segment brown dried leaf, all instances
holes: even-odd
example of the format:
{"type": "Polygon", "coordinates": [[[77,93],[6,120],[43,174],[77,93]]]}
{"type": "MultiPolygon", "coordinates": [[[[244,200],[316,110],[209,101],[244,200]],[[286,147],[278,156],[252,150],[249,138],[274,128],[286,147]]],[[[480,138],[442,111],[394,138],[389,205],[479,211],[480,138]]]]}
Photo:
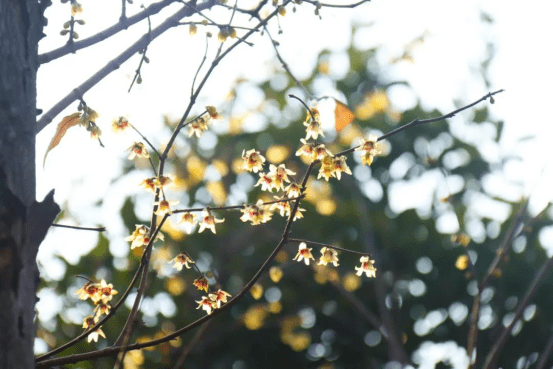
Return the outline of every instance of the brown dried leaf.
{"type": "Polygon", "coordinates": [[[352,123],[354,119],[354,115],[352,111],[348,107],[348,106],[341,102],[335,99],[336,104],[335,111],[335,127],[337,132],[339,132],[347,126],[352,123]]]}
{"type": "Polygon", "coordinates": [[[58,145],[68,129],[78,124],[80,120],[81,113],[77,112],[67,116],[63,118],[61,122],[57,126],[56,132],[49,145],[44,157],[43,164],[44,168],[46,158],[48,154],[52,149],[58,145]]]}

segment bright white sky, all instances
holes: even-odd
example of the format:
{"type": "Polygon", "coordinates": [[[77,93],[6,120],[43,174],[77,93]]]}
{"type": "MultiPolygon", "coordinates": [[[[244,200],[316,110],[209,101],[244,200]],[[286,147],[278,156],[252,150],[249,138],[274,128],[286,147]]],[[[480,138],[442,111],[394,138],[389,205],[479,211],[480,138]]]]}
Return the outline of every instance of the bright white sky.
{"type": "MultiPolygon", "coordinates": [[[[507,180],[522,181],[525,195],[532,194],[531,211],[537,213],[552,200],[553,173],[548,153],[552,131],[548,108],[551,98],[549,86],[553,85],[553,77],[546,35],[553,35],[552,10],[549,2],[533,0],[520,4],[501,0],[456,2],[436,0],[374,0],[353,11],[321,9],[322,21],[313,15],[313,6],[304,3],[294,14],[290,6],[281,23],[284,33],[278,36],[275,23],[271,34],[280,41],[282,55],[300,79],[308,76],[316,65],[318,52],[326,48],[332,52],[331,73],[338,76],[347,72],[346,50],[352,41],[360,50],[378,46],[377,60],[386,80],[407,80],[414,91],[399,89],[388,91],[394,105],[399,111],[411,107],[417,95],[424,107],[445,112],[455,109],[454,101],[470,103],[488,92],[481,77],[480,64],[487,56],[486,43],[493,43],[494,57],[488,71],[492,90],[503,88],[505,92],[496,96],[496,105],[488,105],[494,119],[505,120],[506,128],[498,155],[521,154],[525,161],[509,165],[503,174],[507,180]],[[414,63],[402,62],[390,65],[389,61],[400,56],[408,43],[426,33],[426,41],[413,50],[414,63]],[[482,10],[494,20],[491,24],[481,21],[482,10]],[[533,139],[517,144],[518,138],[531,135],[533,139]],[[351,23],[359,29],[351,36],[351,23]]],[[[121,164],[126,160],[125,151],[137,137],[131,133],[115,136],[110,129],[111,120],[123,114],[158,146],[169,137],[158,135],[164,114],[180,118],[188,101],[191,80],[203,55],[205,45],[202,28],[197,36],[190,38],[187,26],[171,30],[154,41],[147,51],[151,62],[142,68],[143,84],[134,86],[130,95],[127,91],[140,56],[136,55],[85,95],[86,102],[101,114],[98,123],[104,134],[102,139],[107,148],[103,149],[80,128],[71,129],[60,145],[49,154],[46,169],[42,169],[42,157],[60,119],[76,110],[76,103],[57,117],[54,122],[37,136],[37,197],[41,200],[50,189],[55,188],[57,202],[64,206],[81,225],[107,225],[110,239],[124,238],[126,232],[117,214],[122,203],[121,192],[140,193],[136,185],[145,175],[141,172],[119,180],[121,164]],[[102,197],[105,205],[100,208],[93,206],[102,197]]],[[[41,66],[38,77],[38,107],[45,111],[147,31],[145,20],[104,43],[41,66]]],[[[201,95],[198,106],[220,105],[237,77],[246,77],[254,82],[263,80],[279,65],[268,39],[257,36],[251,39],[255,48],[242,44],[217,69],[201,95]]],[[[77,262],[81,254],[95,246],[97,234],[55,229],[50,232],[39,253],[42,262],[57,263],[52,254],[62,254],[70,262],[77,262]],[[73,244],[78,236],[78,248],[73,244]]],[[[81,40],[118,21],[120,0],[82,0],[86,25],[77,28],[81,40]]],[[[69,19],[69,7],[56,1],[46,14],[49,20],[46,38],[41,41],[40,52],[48,51],[63,44],[67,38],[58,35],[63,23],[69,19]]],[[[153,28],[181,6],[176,4],[152,18],[153,28]]],[[[206,13],[215,19],[228,19],[228,10],[206,13]]],[[[259,92],[253,87],[247,93],[252,106],[259,98],[259,92]]],[[[129,14],[139,11],[140,0],[129,6],[129,14]]],[[[472,114],[468,113],[456,119],[471,120],[472,114]]],[[[114,251],[127,247],[115,241],[114,251]]],[[[215,51],[217,42],[214,38],[210,50],[215,51]]],[[[256,1],[240,0],[240,6],[256,1]]],[[[48,277],[56,279],[53,270],[48,277]]]]}

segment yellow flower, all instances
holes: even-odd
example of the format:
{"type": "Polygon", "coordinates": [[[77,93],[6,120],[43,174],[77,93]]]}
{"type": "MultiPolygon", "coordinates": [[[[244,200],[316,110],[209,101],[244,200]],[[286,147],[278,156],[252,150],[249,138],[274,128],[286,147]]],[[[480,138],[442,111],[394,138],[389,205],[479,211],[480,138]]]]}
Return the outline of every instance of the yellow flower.
{"type": "Polygon", "coordinates": [[[88,124],[87,131],[89,131],[92,139],[99,139],[99,138],[101,134],[102,133],[100,129],[94,122],[90,121],[88,124]]]}
{"type": "Polygon", "coordinates": [[[263,172],[262,171],[259,175],[260,177],[258,181],[255,186],[256,187],[261,184],[262,188],[261,187],[262,191],[270,191],[273,187],[273,179],[267,174],[263,172]]]}
{"type": "Polygon", "coordinates": [[[216,218],[212,215],[208,209],[204,209],[202,213],[202,219],[200,223],[199,222],[200,227],[198,232],[201,233],[207,228],[209,228],[214,234],[216,233],[215,226],[216,223],[220,223],[224,222],[225,218],[221,219],[216,218]]]}
{"type": "Polygon", "coordinates": [[[321,165],[317,179],[324,177],[327,182],[330,178],[335,176],[334,161],[333,157],[329,156],[325,156],[321,161],[321,165]]]}
{"type": "Polygon", "coordinates": [[[306,129],[307,133],[306,140],[307,140],[311,137],[316,140],[320,134],[323,138],[324,136],[321,126],[320,121],[320,117],[318,109],[314,108],[311,108],[311,114],[307,114],[306,120],[303,124],[307,127],[306,129]]]}
{"type": "Polygon", "coordinates": [[[189,34],[192,36],[196,34],[197,32],[197,26],[193,23],[191,23],[189,27],[189,34]]]}
{"type": "Polygon", "coordinates": [[[167,263],[174,263],[173,267],[179,271],[181,271],[184,265],[188,270],[192,267],[188,264],[193,264],[195,263],[186,253],[182,252],[181,253],[167,263]]]}
{"type": "Polygon", "coordinates": [[[197,137],[201,137],[204,131],[208,130],[208,122],[206,118],[202,117],[198,117],[198,118],[191,122],[190,125],[189,133],[189,137],[192,137],[195,133],[197,137]]]}
{"type": "Polygon", "coordinates": [[[295,155],[298,156],[305,156],[312,159],[313,160],[314,147],[310,144],[304,139],[300,139],[303,145],[297,150],[295,155]]]}
{"type": "Polygon", "coordinates": [[[355,267],[356,273],[357,276],[361,276],[362,273],[365,273],[367,277],[375,277],[376,270],[377,270],[374,266],[374,260],[370,260],[368,256],[364,256],[360,258],[361,266],[359,267],[355,267]]]}
{"type": "MultiPolygon", "coordinates": [[[[150,238],[150,228],[144,225],[136,225],[136,228],[132,235],[125,238],[125,241],[129,241],[132,242],[131,249],[135,249],[134,248],[148,245],[150,238]]],[[[164,241],[164,235],[159,231],[154,241],[154,242],[159,239],[164,241]]]]}
{"type": "Polygon", "coordinates": [[[162,216],[166,214],[171,215],[172,215],[171,206],[175,205],[179,203],[179,201],[173,201],[161,200],[163,201],[154,202],[153,205],[157,205],[158,207],[157,212],[156,210],[155,214],[162,216]]]}
{"type": "Polygon", "coordinates": [[[127,151],[131,151],[128,157],[129,160],[135,159],[133,158],[138,157],[149,158],[149,154],[148,151],[145,146],[142,142],[135,142],[132,146],[127,149],[127,151]]]}
{"type": "Polygon", "coordinates": [[[101,293],[101,299],[104,304],[105,304],[112,300],[113,295],[115,295],[119,292],[115,290],[114,291],[112,283],[108,284],[107,283],[104,279],[102,279],[100,284],[99,289],[101,293]]]}
{"type": "Polygon", "coordinates": [[[359,147],[354,150],[357,151],[363,151],[361,154],[362,163],[370,166],[372,163],[375,156],[381,154],[381,150],[380,145],[377,141],[378,139],[376,136],[371,134],[368,139],[365,139],[359,147]]]}
{"type": "Polygon", "coordinates": [[[337,179],[340,180],[341,178],[341,173],[343,172],[347,174],[351,175],[352,173],[350,169],[347,165],[345,156],[342,156],[338,157],[334,157],[333,161],[333,165],[334,173],[337,179]]]}
{"type": "Polygon", "coordinates": [[[333,156],[331,152],[327,149],[326,148],[324,144],[320,144],[313,148],[312,156],[312,160],[321,160],[326,157],[329,156],[333,156]]]}
{"type": "Polygon", "coordinates": [[[254,149],[247,151],[244,150],[242,154],[243,163],[241,168],[256,173],[263,169],[263,164],[266,160],[259,152],[254,149]]]}
{"type": "Polygon", "coordinates": [[[295,182],[292,182],[284,189],[288,198],[295,198],[300,196],[301,194],[301,189],[299,185],[295,182]]]}
{"type": "Polygon", "coordinates": [[[232,296],[230,294],[220,289],[214,293],[211,293],[208,295],[210,299],[216,303],[216,307],[219,308],[221,307],[221,303],[227,303],[227,297],[228,297],[232,296]]]}
{"type": "Polygon", "coordinates": [[[182,217],[179,223],[185,223],[185,229],[188,234],[190,234],[194,226],[197,222],[197,216],[194,214],[189,212],[185,212],[182,217]]]}
{"type": "Polygon", "coordinates": [[[112,130],[117,133],[122,132],[128,128],[130,126],[128,121],[127,118],[123,117],[119,117],[119,118],[114,120],[112,123],[112,130]]]}
{"type": "Polygon", "coordinates": [[[263,202],[260,198],[256,204],[243,207],[245,208],[240,210],[243,214],[240,219],[244,222],[251,221],[252,225],[258,225],[261,223],[265,223],[272,219],[272,212],[264,208],[263,202]]]}
{"type": "Polygon", "coordinates": [[[319,260],[318,265],[325,265],[325,267],[328,263],[332,263],[336,268],[339,264],[338,263],[337,251],[331,248],[323,247],[321,250],[321,254],[322,254],[319,260]]]}
{"type": "MultiPolygon", "coordinates": [[[[278,210],[279,210],[281,216],[289,215],[291,211],[290,202],[288,201],[281,201],[271,204],[271,208],[270,206],[271,211],[278,210]]],[[[276,196],[274,196],[275,199],[280,200],[284,198],[284,196],[280,197],[276,196]]]]}
{"type": "Polygon", "coordinates": [[[72,1],[71,6],[71,16],[74,17],[78,14],[81,13],[82,13],[83,9],[81,5],[81,4],[76,1],[72,1]]]}
{"type": "Polygon", "coordinates": [[[108,315],[111,309],[111,305],[108,303],[103,303],[103,302],[96,305],[96,306],[93,311],[94,311],[95,314],[94,319],[99,320],[99,318],[103,315],[108,315]]]}
{"type": "Polygon", "coordinates": [[[216,303],[206,296],[204,296],[201,301],[195,301],[200,305],[196,308],[199,309],[201,308],[206,311],[208,315],[212,313],[212,312],[216,307],[216,303]]]}
{"type": "Polygon", "coordinates": [[[197,290],[203,290],[206,292],[207,292],[209,288],[209,284],[207,279],[203,276],[201,276],[194,280],[193,285],[199,289],[197,290]]]}
{"type": "Polygon", "coordinates": [[[298,251],[296,255],[293,260],[298,260],[296,261],[301,262],[303,258],[306,265],[309,265],[309,260],[312,259],[314,260],[313,254],[312,256],[311,252],[312,248],[307,248],[307,246],[305,242],[301,242],[303,243],[300,243],[298,251]]]}
{"type": "MultiPolygon", "coordinates": [[[[88,335],[88,340],[89,344],[92,341],[98,342],[99,335],[106,339],[106,337],[104,333],[100,327],[93,332],[88,335]]],[[[83,327],[84,329],[88,329],[94,327],[96,324],[96,319],[92,316],[88,316],[83,319],[83,327]]]]}
{"type": "Polygon", "coordinates": [[[78,298],[82,300],[86,300],[90,298],[95,302],[99,301],[102,298],[100,297],[101,293],[99,288],[99,284],[90,282],[87,282],[84,286],[75,292],[78,296],[78,298]]]}

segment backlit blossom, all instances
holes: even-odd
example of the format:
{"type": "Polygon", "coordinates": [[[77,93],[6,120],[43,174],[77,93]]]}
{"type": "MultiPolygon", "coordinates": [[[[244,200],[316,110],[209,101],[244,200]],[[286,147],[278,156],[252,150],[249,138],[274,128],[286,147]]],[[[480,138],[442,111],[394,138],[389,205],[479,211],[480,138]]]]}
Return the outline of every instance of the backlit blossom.
{"type": "MultiPolygon", "coordinates": [[[[306,209],[298,207],[294,215],[293,221],[296,221],[298,219],[302,219],[304,217],[302,212],[306,211],[304,210],[306,209]]],[[[288,215],[290,215],[289,213],[288,215]]]]}
{"type": "Polygon", "coordinates": [[[262,201],[260,198],[255,205],[245,206],[245,208],[239,210],[244,214],[239,218],[244,222],[251,221],[252,225],[258,225],[261,223],[265,223],[271,219],[272,215],[271,211],[264,206],[262,201]]]}
{"type": "Polygon", "coordinates": [[[184,223],[185,225],[185,229],[188,234],[190,234],[194,226],[197,222],[197,216],[194,214],[190,212],[185,212],[182,217],[179,223],[184,223]]]}
{"type": "Polygon", "coordinates": [[[208,209],[204,209],[202,213],[202,217],[200,222],[199,225],[200,227],[198,232],[201,233],[207,228],[208,228],[215,234],[216,232],[215,227],[216,223],[220,223],[224,222],[225,218],[221,219],[216,218],[212,215],[208,209]]]}
{"type": "Polygon", "coordinates": [[[291,182],[284,190],[285,191],[288,198],[295,198],[300,196],[301,194],[301,189],[299,185],[295,182],[291,182]]]}
{"type": "Polygon", "coordinates": [[[221,307],[221,303],[226,303],[227,301],[227,297],[228,297],[232,296],[230,294],[220,289],[214,293],[210,293],[208,296],[210,299],[216,303],[216,307],[219,308],[221,307]]]}
{"type": "Polygon", "coordinates": [[[313,255],[311,253],[312,248],[307,248],[307,246],[305,242],[301,242],[303,243],[300,243],[298,251],[296,255],[293,260],[297,260],[299,262],[304,261],[306,265],[310,265],[309,264],[310,259],[314,259],[313,255]]]}
{"type": "Polygon", "coordinates": [[[321,161],[321,165],[317,179],[324,177],[327,182],[330,178],[335,176],[334,161],[334,159],[330,156],[325,156],[321,161]]]}
{"type": "MultiPolygon", "coordinates": [[[[97,329],[93,332],[89,334],[87,339],[90,344],[91,341],[98,342],[99,335],[106,339],[106,337],[104,333],[101,328],[100,326],[98,329],[97,329]]],[[[88,316],[84,318],[83,323],[83,328],[88,329],[94,327],[96,324],[96,319],[92,316],[88,316]]]]}
{"type": "Polygon", "coordinates": [[[320,134],[323,138],[324,136],[321,126],[320,121],[320,116],[317,108],[311,108],[311,114],[307,114],[306,120],[303,124],[307,127],[306,130],[307,131],[306,140],[307,140],[311,137],[316,140],[320,134]]]}
{"type": "Polygon", "coordinates": [[[305,156],[311,159],[313,159],[314,148],[313,145],[309,144],[305,139],[300,139],[303,145],[297,150],[295,155],[298,156],[305,156]]]}
{"type": "Polygon", "coordinates": [[[329,156],[333,156],[331,152],[327,149],[326,148],[324,144],[320,144],[315,147],[314,147],[312,155],[314,161],[315,160],[322,160],[324,157],[329,156]]]}
{"type": "Polygon", "coordinates": [[[94,122],[90,121],[88,124],[87,129],[90,133],[91,138],[94,139],[99,139],[102,133],[100,129],[94,122]]]}
{"type": "Polygon", "coordinates": [[[359,147],[354,150],[357,151],[362,151],[361,155],[362,163],[370,166],[372,163],[375,156],[381,154],[381,150],[380,146],[377,141],[377,136],[371,134],[368,139],[365,139],[359,147]]]}
{"type": "Polygon", "coordinates": [[[131,151],[128,157],[129,160],[135,159],[133,158],[138,157],[149,158],[149,154],[148,151],[145,146],[142,142],[135,142],[132,146],[127,149],[127,151],[131,151]]]}
{"type": "Polygon", "coordinates": [[[173,268],[177,269],[178,271],[182,270],[184,265],[188,270],[192,267],[188,264],[193,264],[195,263],[186,253],[182,252],[174,258],[169,261],[168,263],[173,263],[173,268]]]}
{"type": "Polygon", "coordinates": [[[283,181],[288,182],[290,182],[290,178],[289,180],[288,175],[295,175],[296,173],[291,170],[287,169],[284,164],[280,164],[277,168],[276,166],[271,164],[270,166],[270,170],[269,175],[274,175],[279,178],[283,181]]]}
{"type": "Polygon", "coordinates": [[[111,309],[111,306],[109,302],[108,303],[104,303],[102,302],[98,304],[97,304],[93,311],[95,313],[94,318],[97,320],[99,320],[102,315],[108,315],[111,309]]]}
{"type": "MultiPolygon", "coordinates": [[[[270,206],[271,211],[278,210],[279,210],[281,216],[289,215],[291,210],[290,203],[289,201],[281,201],[271,204],[271,208],[270,206]]],[[[273,197],[277,200],[280,200],[284,198],[284,196],[280,197],[276,196],[273,197]]]]}
{"type": "Polygon", "coordinates": [[[273,187],[273,182],[272,178],[262,171],[259,175],[260,177],[258,181],[255,186],[261,185],[262,187],[261,186],[262,191],[270,191],[273,187]]]}
{"type": "Polygon", "coordinates": [[[341,173],[343,172],[347,174],[351,175],[352,173],[346,162],[346,158],[345,156],[342,156],[338,157],[334,157],[333,161],[333,165],[334,173],[337,179],[340,180],[341,178],[341,173]]]}
{"type": "Polygon", "coordinates": [[[74,17],[78,14],[81,13],[82,13],[83,9],[81,4],[76,1],[72,1],[71,6],[71,16],[74,17]]]}
{"type": "Polygon", "coordinates": [[[199,290],[203,290],[206,292],[207,292],[209,288],[209,284],[207,279],[203,276],[196,278],[193,282],[194,286],[199,290]]]}
{"type": "Polygon", "coordinates": [[[117,133],[125,131],[129,126],[130,126],[128,121],[127,118],[123,117],[119,117],[112,122],[112,130],[117,133]]]}
{"type": "MultiPolygon", "coordinates": [[[[149,243],[150,239],[150,228],[144,225],[136,225],[136,228],[132,235],[125,238],[125,241],[132,241],[131,249],[138,247],[145,246],[149,243]]],[[[164,235],[159,231],[154,241],[160,240],[164,240],[164,235]]]]}
{"type": "Polygon", "coordinates": [[[199,117],[192,121],[189,125],[189,137],[192,137],[195,133],[197,137],[201,137],[204,131],[208,130],[208,121],[206,117],[199,117]]]}
{"type": "Polygon", "coordinates": [[[216,302],[212,300],[208,297],[204,296],[201,301],[196,301],[199,305],[197,309],[201,308],[207,312],[207,314],[211,314],[212,312],[217,306],[216,302]]]}
{"type": "Polygon", "coordinates": [[[320,250],[321,252],[321,256],[319,260],[318,265],[325,265],[325,267],[328,263],[332,263],[336,268],[339,264],[338,263],[337,251],[331,248],[324,247],[320,250]]]}
{"type": "Polygon", "coordinates": [[[174,201],[160,200],[162,201],[154,202],[153,205],[158,205],[158,209],[155,212],[155,214],[162,216],[166,214],[171,215],[172,215],[171,206],[177,205],[180,201],[174,201]]]}
{"type": "Polygon", "coordinates": [[[82,300],[86,300],[90,297],[94,303],[95,301],[95,303],[101,299],[101,293],[99,287],[100,285],[97,283],[87,282],[83,287],[79,289],[75,292],[78,296],[78,298],[82,300]]]}
{"type": "Polygon", "coordinates": [[[140,184],[141,187],[153,193],[155,193],[156,188],[158,187],[157,182],[158,184],[158,181],[156,177],[152,177],[150,178],[144,179],[140,184]]]}
{"type": "Polygon", "coordinates": [[[254,149],[246,151],[243,151],[242,156],[243,161],[242,168],[251,172],[257,173],[263,169],[263,164],[266,160],[259,152],[254,149]]]}
{"type": "Polygon", "coordinates": [[[110,283],[109,285],[103,278],[100,283],[99,289],[101,293],[101,299],[104,304],[105,304],[112,300],[113,295],[115,295],[119,292],[114,289],[113,290],[113,285],[110,283]]]}
{"type": "Polygon", "coordinates": [[[375,277],[376,270],[377,270],[373,265],[375,261],[370,259],[368,256],[364,256],[360,258],[361,266],[359,267],[355,267],[356,272],[357,276],[361,276],[362,273],[366,273],[367,278],[368,277],[375,277]]]}
{"type": "Polygon", "coordinates": [[[218,114],[216,107],[212,106],[207,106],[205,107],[211,119],[215,120],[219,120],[223,119],[223,118],[219,112],[218,114]]]}

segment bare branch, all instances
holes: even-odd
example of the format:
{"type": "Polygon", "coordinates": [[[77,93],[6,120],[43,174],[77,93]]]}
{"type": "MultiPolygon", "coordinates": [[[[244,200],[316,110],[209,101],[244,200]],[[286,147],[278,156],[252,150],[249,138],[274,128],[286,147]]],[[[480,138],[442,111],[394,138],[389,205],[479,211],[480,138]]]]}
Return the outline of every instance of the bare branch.
{"type": "MultiPolygon", "coordinates": [[[[72,103],[82,97],[84,94],[112,72],[116,70],[126,61],[140,50],[144,49],[151,41],[155,39],[169,29],[178,25],[178,21],[183,18],[193,14],[194,10],[188,7],[183,7],[167,19],[150,33],[146,34],[115,58],[98,71],[92,76],[71,92],[56,104],[38,120],[37,125],[36,133],[38,133],[45,127],[60,113],[72,103]]],[[[212,5],[208,2],[199,5],[200,10],[212,5]]]]}
{"type": "Polygon", "coordinates": [[[72,229],[83,230],[96,231],[100,232],[104,232],[106,229],[105,227],[96,227],[98,228],[90,227],[84,227],[65,225],[56,223],[52,223],[51,226],[56,227],[67,228],[72,229]]]}
{"type": "Polygon", "coordinates": [[[303,242],[307,244],[319,247],[324,247],[342,251],[345,252],[359,255],[364,256],[371,256],[371,254],[348,249],[328,244],[311,241],[302,239],[289,238],[288,241],[290,242],[294,242],[299,243],[303,242]]]}
{"type": "Polygon", "coordinates": [[[88,38],[78,41],[74,41],[71,45],[67,44],[57,49],[39,55],[39,63],[44,64],[61,57],[100,42],[116,34],[121,31],[126,29],[149,16],[156,14],[164,8],[177,0],[164,0],[153,4],[141,12],[129,18],[122,19],[116,24],[88,38]]]}

